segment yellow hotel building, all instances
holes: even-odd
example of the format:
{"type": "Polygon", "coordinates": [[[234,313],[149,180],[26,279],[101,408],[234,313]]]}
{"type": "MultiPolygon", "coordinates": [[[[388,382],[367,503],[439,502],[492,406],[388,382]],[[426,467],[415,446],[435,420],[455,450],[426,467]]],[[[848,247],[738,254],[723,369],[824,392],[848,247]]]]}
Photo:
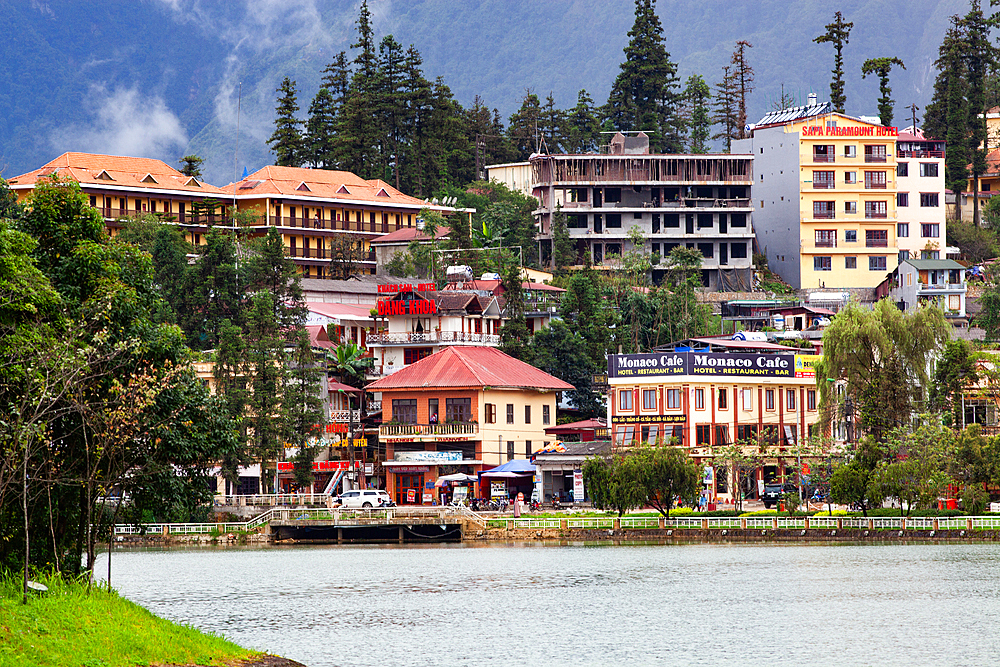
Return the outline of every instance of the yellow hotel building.
{"type": "Polygon", "coordinates": [[[829,102],[772,112],[751,128],[750,138],[732,142],[733,153],[753,153],[755,204],[759,204],[754,222],[758,245],[767,256],[769,267],[794,288],[874,288],[897,266],[896,154],[897,129],[832,112],[829,102]]]}

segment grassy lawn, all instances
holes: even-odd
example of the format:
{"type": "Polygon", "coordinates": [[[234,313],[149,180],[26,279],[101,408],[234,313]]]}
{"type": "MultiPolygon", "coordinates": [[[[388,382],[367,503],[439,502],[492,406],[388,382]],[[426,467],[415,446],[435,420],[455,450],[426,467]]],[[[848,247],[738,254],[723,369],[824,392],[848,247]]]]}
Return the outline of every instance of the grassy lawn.
{"type": "Polygon", "coordinates": [[[0,581],[0,667],[44,666],[49,667],[107,667],[172,664],[181,665],[227,665],[260,655],[214,635],[208,635],[188,626],[179,625],[155,616],[143,608],[106,589],[92,587],[88,594],[86,584],[68,583],[55,579],[43,581],[50,588],[47,594],[29,596],[28,605],[22,605],[20,583],[20,579],[0,581]]]}

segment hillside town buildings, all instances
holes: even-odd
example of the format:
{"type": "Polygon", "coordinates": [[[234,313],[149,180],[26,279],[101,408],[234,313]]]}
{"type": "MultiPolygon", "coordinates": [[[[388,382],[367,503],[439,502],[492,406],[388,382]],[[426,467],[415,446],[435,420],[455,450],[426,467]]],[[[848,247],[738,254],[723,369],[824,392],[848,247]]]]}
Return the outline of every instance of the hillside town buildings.
{"type": "Polygon", "coordinates": [[[908,128],[899,132],[896,150],[896,177],[897,242],[898,258],[900,262],[907,259],[945,259],[947,216],[945,202],[945,141],[926,139],[919,129],[908,128]]]}

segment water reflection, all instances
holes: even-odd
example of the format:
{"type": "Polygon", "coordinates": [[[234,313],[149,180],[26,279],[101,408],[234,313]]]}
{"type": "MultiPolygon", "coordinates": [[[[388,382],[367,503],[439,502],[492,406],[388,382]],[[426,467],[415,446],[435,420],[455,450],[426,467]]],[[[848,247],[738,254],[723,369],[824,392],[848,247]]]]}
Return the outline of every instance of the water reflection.
{"type": "Polygon", "coordinates": [[[112,579],[123,594],[162,616],[226,635],[240,644],[284,655],[314,667],[333,665],[502,664],[763,665],[843,664],[850,665],[977,665],[1000,655],[999,546],[990,544],[853,546],[683,545],[528,545],[338,546],[116,551],[112,579]]]}

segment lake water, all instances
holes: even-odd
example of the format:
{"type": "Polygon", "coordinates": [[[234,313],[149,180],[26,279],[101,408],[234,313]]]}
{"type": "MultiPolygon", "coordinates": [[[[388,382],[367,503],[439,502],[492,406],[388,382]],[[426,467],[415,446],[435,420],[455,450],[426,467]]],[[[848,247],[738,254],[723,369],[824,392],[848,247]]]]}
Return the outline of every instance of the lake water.
{"type": "MultiPolygon", "coordinates": [[[[369,665],[752,665],[756,667],[832,665],[986,665],[1000,659],[1000,545],[614,545],[516,544],[405,546],[320,546],[123,550],[114,553],[112,580],[123,595],[164,617],[219,633],[240,644],[298,660],[310,667],[369,665]]],[[[95,570],[103,575],[107,566],[103,554],[95,570]]]]}

